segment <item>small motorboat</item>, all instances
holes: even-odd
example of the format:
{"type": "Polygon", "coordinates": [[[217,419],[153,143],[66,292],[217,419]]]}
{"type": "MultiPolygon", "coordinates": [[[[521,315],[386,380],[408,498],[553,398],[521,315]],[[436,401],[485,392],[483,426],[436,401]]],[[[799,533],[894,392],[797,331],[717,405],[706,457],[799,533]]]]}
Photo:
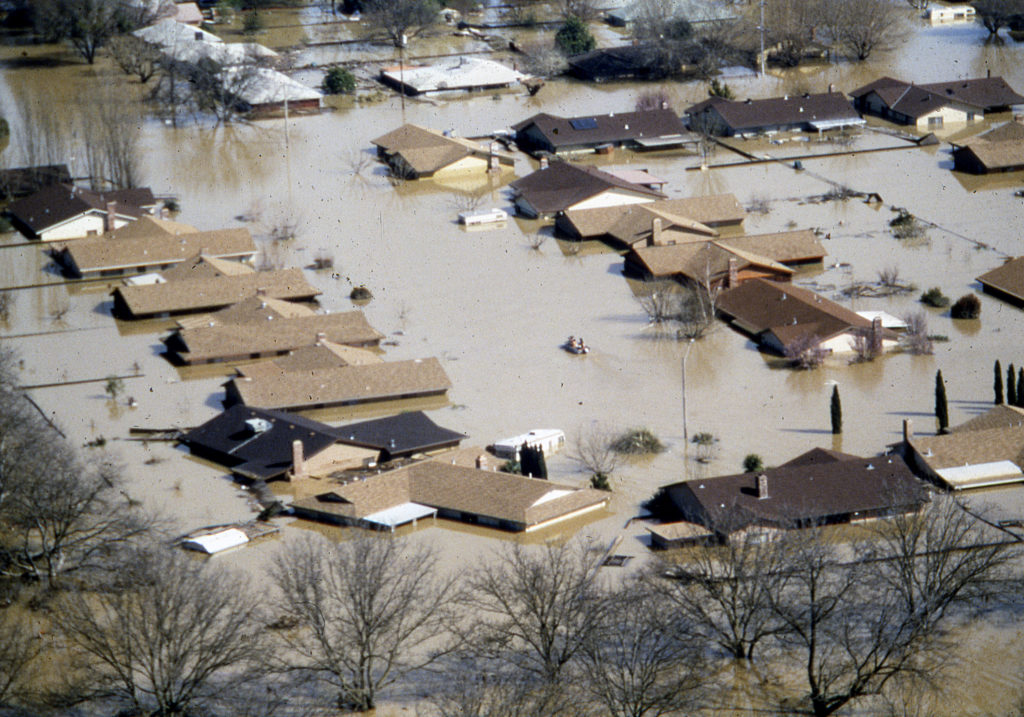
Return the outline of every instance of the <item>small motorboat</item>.
{"type": "Polygon", "coordinates": [[[562,349],[572,354],[581,355],[589,353],[590,349],[585,343],[582,337],[578,338],[571,335],[561,346],[562,349]]]}

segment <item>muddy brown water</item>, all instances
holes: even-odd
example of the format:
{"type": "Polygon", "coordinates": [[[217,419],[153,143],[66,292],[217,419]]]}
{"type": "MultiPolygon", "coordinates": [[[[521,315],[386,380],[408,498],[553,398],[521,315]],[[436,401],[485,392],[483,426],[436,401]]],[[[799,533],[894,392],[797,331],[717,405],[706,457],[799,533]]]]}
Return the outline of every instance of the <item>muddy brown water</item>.
{"type": "MultiPolygon", "coordinates": [[[[366,161],[371,139],[408,121],[472,136],[503,128],[540,110],[566,115],[631,110],[637,94],[651,86],[552,81],[535,97],[515,92],[423,101],[388,99],[313,116],[212,129],[147,122],[140,128],[144,181],[158,193],[178,196],[182,220],[203,229],[238,226],[241,213],[258,214],[257,234],[290,216],[298,220],[298,238],[278,249],[284,265],[306,266],[319,251],[335,257],[333,272],[306,272],[329,311],[348,310],[351,286],[365,283],[375,295],[364,309],[371,324],[388,335],[387,359],[439,356],[454,385],[447,405],[430,410],[440,424],[469,434],[466,443],[480,445],[533,428],[556,427],[572,436],[595,426],[612,431],[646,425],[670,446],[663,455],[618,467],[609,514],[571,526],[605,541],[622,536],[619,552],[645,557],[646,535],[642,523],[626,523],[659,485],[685,478],[739,471],[744,455],[754,452],[773,465],[818,445],[870,456],[898,440],[902,418],[912,418],[919,432],[932,432],[934,372],[943,370],[954,424],[986,410],[992,399],[992,362],[1024,364],[1022,311],[982,295],[981,320],[955,323],[943,312],[928,310],[930,332],[949,336],[930,356],[889,355],[869,364],[849,365],[838,359],[811,373],[779,369],[745,338],[722,326],[690,347],[686,363],[687,432],[709,431],[719,439],[713,462],[698,465],[682,434],[681,361],[687,346],[646,321],[617,254],[590,244],[577,254],[551,237],[535,250],[528,239],[541,225],[517,220],[486,231],[465,231],[454,222],[468,195],[481,196],[481,206],[510,207],[505,183],[535,166],[525,156],[499,181],[390,183],[378,163],[366,161]],[[840,386],[845,432],[834,439],[828,431],[831,383],[840,386]],[[557,349],[567,335],[584,336],[593,353],[578,358],[557,349]]],[[[1006,175],[993,180],[953,175],[947,146],[806,159],[801,173],[782,162],[695,172],[692,155],[617,153],[600,164],[642,167],[667,180],[671,198],[733,191],[743,203],[765,199],[770,211],[746,219],[747,234],[810,227],[827,232],[825,265],[801,273],[796,279],[832,296],[853,280],[873,281],[881,269],[897,265],[903,279],[922,288],[937,286],[953,298],[978,289],[974,277],[1019,253],[1023,200],[1013,197],[1024,176],[1006,175]],[[889,205],[903,206],[932,225],[924,242],[903,245],[888,234],[889,205]],[[884,206],[806,201],[829,190],[831,181],[883,196],[884,206]]],[[[105,286],[82,286],[19,290],[3,333],[22,358],[24,384],[76,381],[141,369],[142,377],[124,381],[137,408],[111,404],[99,382],[35,390],[32,396],[76,443],[126,437],[131,426],[194,426],[219,412],[224,372],[179,372],[160,357],[163,323],[122,324],[111,320],[105,286]]],[[[996,73],[1024,91],[1021,45],[986,45],[980,25],[919,26],[897,48],[862,65],[823,64],[732,83],[739,97],[852,88],[885,74],[923,82],[996,73]]],[[[126,469],[129,492],[181,530],[252,518],[253,502],[218,470],[165,443],[112,442],[126,469]]],[[[90,69],[56,47],[0,47],[0,113],[7,116],[17,97],[72,94],[103,82],[125,82],[124,77],[102,62],[90,69]],[[57,57],[57,65],[26,60],[57,57]]],[[[978,628],[965,651],[972,673],[958,697],[957,713],[994,714],[1008,710],[1021,686],[1013,631],[978,628]]],[[[438,546],[448,565],[457,566],[487,554],[510,535],[440,521],[407,531],[438,546]]],[[[0,249],[0,287],[56,278],[47,258],[35,246],[0,249]]],[[[973,500],[1001,517],[1024,517],[1024,488],[985,491],[973,500]]],[[[914,294],[845,302],[855,309],[883,309],[897,315],[922,309],[914,294]]],[[[221,560],[248,569],[260,568],[278,541],[270,540],[221,560]]],[[[587,478],[564,453],[548,460],[553,479],[579,485],[587,478]]],[[[704,96],[697,83],[661,83],[678,110],[704,96]]],[[[830,149],[814,142],[795,144],[748,143],[751,149],[783,158],[796,151],[830,149]]],[[[900,145],[892,136],[865,133],[856,148],[900,145]]],[[[460,38],[430,40],[429,50],[459,49],[460,38]]],[[[740,158],[719,149],[711,163],[740,158]]],[[[5,162],[17,165],[16,149],[6,150],[5,162]]],[[[330,420],[361,417],[335,411],[330,420]]],[[[280,41],[294,44],[294,27],[280,41]]]]}

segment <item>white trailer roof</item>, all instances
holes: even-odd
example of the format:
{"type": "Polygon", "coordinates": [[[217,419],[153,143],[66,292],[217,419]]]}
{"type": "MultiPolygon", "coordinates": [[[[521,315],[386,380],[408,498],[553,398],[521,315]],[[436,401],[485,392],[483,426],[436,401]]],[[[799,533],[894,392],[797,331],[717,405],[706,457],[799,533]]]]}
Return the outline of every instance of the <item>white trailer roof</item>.
{"type": "Polygon", "coordinates": [[[242,531],[236,528],[229,528],[220,531],[188,539],[182,542],[183,547],[211,555],[249,542],[247,535],[242,531]]]}
{"type": "Polygon", "coordinates": [[[365,516],[361,520],[391,528],[406,524],[425,517],[436,515],[437,509],[413,502],[406,502],[365,516]]]}
{"type": "Polygon", "coordinates": [[[1024,481],[1024,473],[1014,462],[1007,460],[1002,460],[987,463],[959,466],[940,469],[935,472],[953,489],[958,490],[991,486],[1014,482],[1024,481]]]}

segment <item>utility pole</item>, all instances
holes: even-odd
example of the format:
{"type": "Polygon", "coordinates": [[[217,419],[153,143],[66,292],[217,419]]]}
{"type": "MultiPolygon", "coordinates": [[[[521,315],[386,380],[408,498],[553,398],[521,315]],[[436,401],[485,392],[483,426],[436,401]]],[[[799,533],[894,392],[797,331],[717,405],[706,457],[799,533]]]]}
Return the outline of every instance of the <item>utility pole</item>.
{"type": "Polygon", "coordinates": [[[689,441],[688,436],[686,401],[686,361],[689,353],[694,343],[694,339],[691,337],[682,357],[681,364],[682,386],[682,410],[684,437],[684,441],[687,445],[689,441]]]}
{"type": "Polygon", "coordinates": [[[758,28],[761,32],[761,77],[764,77],[765,73],[765,0],[761,0],[761,24],[758,28]]]}

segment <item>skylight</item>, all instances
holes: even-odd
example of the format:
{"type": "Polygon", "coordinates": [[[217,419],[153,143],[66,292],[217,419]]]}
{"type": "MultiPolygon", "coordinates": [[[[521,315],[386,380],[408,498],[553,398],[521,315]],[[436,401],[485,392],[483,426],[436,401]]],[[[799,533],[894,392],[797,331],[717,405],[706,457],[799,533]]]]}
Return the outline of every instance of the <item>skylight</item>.
{"type": "Polygon", "coordinates": [[[596,118],[592,117],[585,117],[583,118],[578,118],[570,119],[569,122],[572,128],[576,130],[586,130],[595,129],[598,127],[596,118]]]}

